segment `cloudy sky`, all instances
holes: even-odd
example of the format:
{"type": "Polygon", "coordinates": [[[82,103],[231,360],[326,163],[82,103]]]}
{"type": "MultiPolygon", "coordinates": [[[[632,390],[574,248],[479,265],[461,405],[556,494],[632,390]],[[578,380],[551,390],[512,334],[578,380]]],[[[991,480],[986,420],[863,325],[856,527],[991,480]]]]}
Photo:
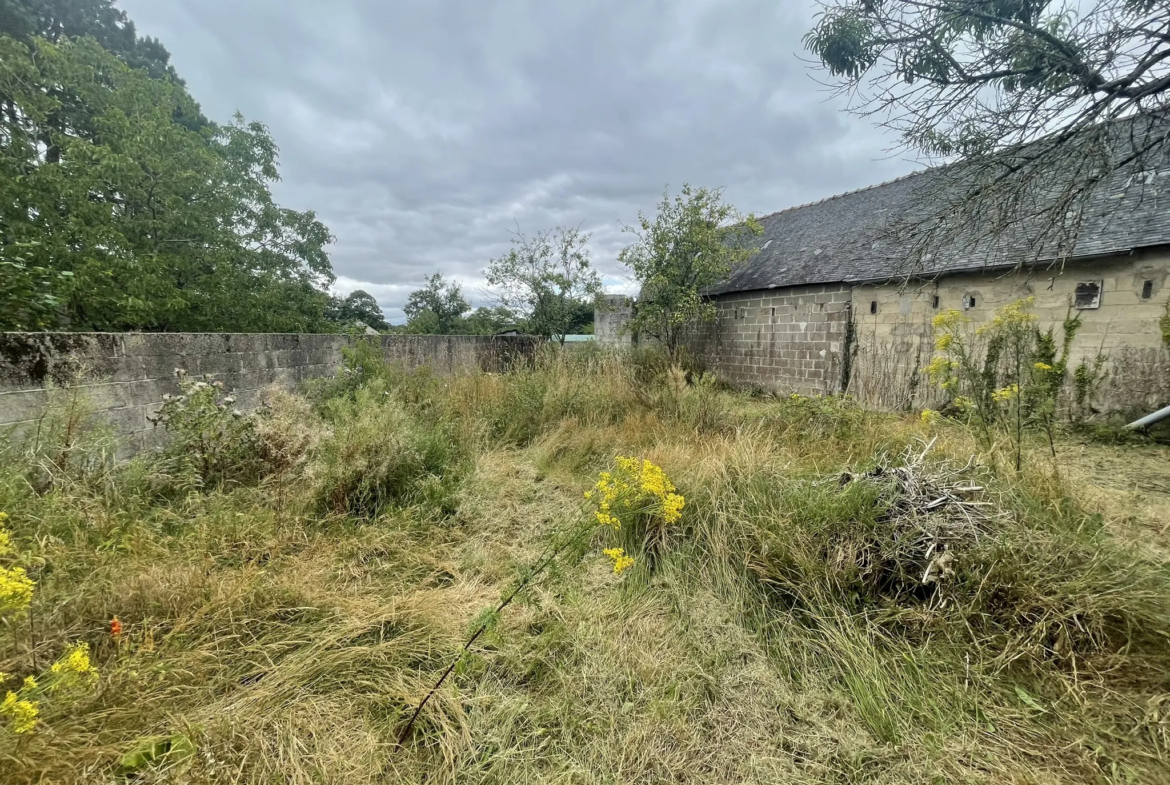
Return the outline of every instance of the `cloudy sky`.
{"type": "Polygon", "coordinates": [[[376,296],[392,321],[401,321],[405,297],[436,269],[458,280],[475,303],[486,302],[481,271],[489,259],[505,251],[515,225],[528,232],[565,224],[592,232],[592,257],[615,292],[628,284],[615,256],[629,238],[620,229],[654,207],[665,188],[689,184],[726,188],[725,197],[743,211],[763,214],[898,176],[916,167],[902,155],[887,152],[897,140],[852,116],[817,81],[800,44],[817,8],[805,0],[229,0],[120,0],[142,34],[160,37],[206,115],[225,122],[235,110],[268,124],[282,151],[282,182],[275,191],[285,207],[316,210],[338,238],[331,252],[341,293],[362,287],[376,296]]]}

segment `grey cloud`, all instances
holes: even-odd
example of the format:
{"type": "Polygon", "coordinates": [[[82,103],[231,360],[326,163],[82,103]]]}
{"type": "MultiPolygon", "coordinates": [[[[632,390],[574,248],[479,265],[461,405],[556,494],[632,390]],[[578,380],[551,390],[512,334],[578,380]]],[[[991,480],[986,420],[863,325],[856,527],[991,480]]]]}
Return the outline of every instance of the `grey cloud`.
{"type": "Polygon", "coordinates": [[[882,152],[895,143],[827,98],[800,58],[800,37],[810,27],[814,8],[759,0],[589,1],[575,2],[452,0],[412,3],[377,0],[170,0],[122,0],[143,33],[159,36],[173,53],[175,65],[209,115],[224,121],[236,110],[268,124],[282,150],[282,178],[276,193],[290,207],[316,210],[339,238],[331,253],[341,289],[368,288],[395,319],[408,293],[436,268],[462,282],[472,299],[482,301],[480,269],[505,250],[516,223],[528,232],[562,223],[593,232],[593,256],[612,286],[623,285],[615,256],[626,241],[620,226],[653,209],[666,183],[726,186],[726,196],[742,210],[763,214],[905,173],[912,165],[882,152]]]}

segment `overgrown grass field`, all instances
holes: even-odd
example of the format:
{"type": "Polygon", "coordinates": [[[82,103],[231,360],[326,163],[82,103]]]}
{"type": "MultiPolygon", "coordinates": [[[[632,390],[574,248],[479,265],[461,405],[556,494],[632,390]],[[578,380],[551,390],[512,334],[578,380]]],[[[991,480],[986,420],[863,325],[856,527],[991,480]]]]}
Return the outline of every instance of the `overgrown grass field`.
{"type": "MultiPolygon", "coordinates": [[[[115,464],[112,444],[68,389],[35,435],[10,442],[0,462],[0,505],[11,544],[0,560],[11,590],[0,606],[0,695],[13,698],[0,713],[0,781],[11,783],[173,782],[178,783],[1153,783],[1170,781],[1170,576],[1159,525],[1096,489],[1061,457],[1094,449],[1059,438],[1054,461],[1046,434],[1029,440],[1018,472],[1013,451],[988,446],[958,420],[867,412],[844,398],[752,397],[644,354],[628,357],[585,350],[549,353],[508,373],[441,378],[389,369],[359,345],[338,377],[295,394],[272,392],[257,416],[235,415],[217,385],[194,381],[162,411],[174,445],[166,452],[115,464]],[[592,528],[539,575],[524,571],[594,513],[585,495],[620,456],[635,456],[661,467],[686,500],[680,519],[665,525],[592,528]],[[460,658],[463,643],[522,575],[531,582],[460,658]],[[84,650],[91,668],[70,681],[63,655],[84,650]],[[618,575],[601,549],[615,544],[635,561],[618,575]],[[404,735],[411,714],[458,656],[457,665],[404,735]],[[35,709],[35,726],[16,730],[16,704],[35,709]]],[[[1166,466],[1167,448],[1146,445],[1141,460],[1166,466]]]]}

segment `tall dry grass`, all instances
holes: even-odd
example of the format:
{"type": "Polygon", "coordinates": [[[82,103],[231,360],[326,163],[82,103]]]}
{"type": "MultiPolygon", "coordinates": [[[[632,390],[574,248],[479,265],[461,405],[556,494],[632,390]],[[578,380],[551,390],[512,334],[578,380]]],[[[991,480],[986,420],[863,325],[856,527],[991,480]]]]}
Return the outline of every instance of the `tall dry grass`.
{"type": "Polygon", "coordinates": [[[1170,577],[1166,566],[1117,542],[1039,448],[1020,476],[961,426],[869,412],[847,399],[759,398],[722,389],[700,373],[589,350],[543,354],[513,372],[442,379],[356,357],[349,374],[303,398],[274,394],[255,431],[261,476],[248,483],[180,492],[149,455],[124,465],[86,458],[88,430],[73,428],[68,462],[51,438],[0,456],[0,506],[38,586],[32,614],[0,627],[0,670],[22,676],[75,640],[89,642],[102,675],[99,689],[75,702],[44,702],[40,732],[19,738],[0,731],[3,782],[108,782],[143,739],[187,738],[195,754],[161,755],[133,775],[145,782],[548,782],[1035,783],[1160,782],[1170,773],[1170,577]],[[619,578],[589,549],[562,563],[473,648],[399,749],[395,740],[405,718],[446,667],[480,612],[576,513],[582,493],[615,454],[639,454],[663,466],[688,499],[683,519],[659,545],[659,555],[619,578]],[[913,508],[891,471],[911,464],[924,477],[961,477],[990,507],[973,530],[913,508]],[[952,556],[944,581],[923,584],[925,533],[945,539],[952,556]],[[125,630],[114,640],[108,622],[117,614],[125,630]]]}

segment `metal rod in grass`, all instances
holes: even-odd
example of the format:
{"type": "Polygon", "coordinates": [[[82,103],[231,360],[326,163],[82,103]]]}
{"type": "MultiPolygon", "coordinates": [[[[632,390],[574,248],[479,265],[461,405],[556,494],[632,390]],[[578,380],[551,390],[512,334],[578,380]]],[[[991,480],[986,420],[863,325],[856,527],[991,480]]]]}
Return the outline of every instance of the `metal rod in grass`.
{"type": "MultiPolygon", "coordinates": [[[[620,529],[623,514],[630,519],[645,514],[658,515],[666,525],[678,521],[685,501],[661,469],[648,461],[619,456],[615,458],[616,473],[602,472],[596,485],[585,494],[586,503],[577,510],[580,516],[589,504],[596,504],[596,513],[581,523],[532,567],[526,570],[466,641],[459,653],[415,709],[398,738],[396,748],[403,745],[424,707],[442,686],[474,643],[498,618],[500,613],[513,602],[520,592],[532,585],[562,553],[598,529],[608,526],[620,529]]],[[[614,563],[614,573],[619,574],[635,562],[622,548],[610,548],[603,551],[614,563]]]]}
{"type": "Polygon", "coordinates": [[[416,708],[400,734],[395,747],[401,747],[410,733],[422,710],[442,686],[461,661],[475,641],[492,625],[502,611],[507,608],[522,591],[530,586],[567,549],[595,531],[602,524],[594,522],[586,522],[533,567],[527,570],[493,610],[470,636],[458,654],[416,708]]]}

